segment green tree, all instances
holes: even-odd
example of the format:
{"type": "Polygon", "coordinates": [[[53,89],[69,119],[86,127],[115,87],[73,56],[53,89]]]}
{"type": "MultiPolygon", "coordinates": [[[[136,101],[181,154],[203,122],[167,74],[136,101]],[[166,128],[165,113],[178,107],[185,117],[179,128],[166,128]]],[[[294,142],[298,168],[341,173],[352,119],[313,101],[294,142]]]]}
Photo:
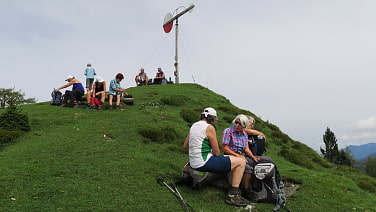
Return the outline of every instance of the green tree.
{"type": "Polygon", "coordinates": [[[9,106],[15,106],[30,103],[34,103],[36,102],[35,98],[30,98],[26,99],[24,98],[25,94],[20,90],[20,91],[15,91],[15,88],[8,89],[0,88],[0,108],[5,108],[9,106]]]}
{"type": "Polygon", "coordinates": [[[324,135],[323,136],[323,141],[325,145],[325,149],[324,149],[320,147],[320,150],[324,158],[333,163],[339,165],[353,166],[354,162],[355,164],[355,160],[354,158],[351,154],[351,152],[349,148],[338,150],[338,146],[337,141],[335,134],[331,131],[329,127],[327,127],[327,128],[324,135]]]}
{"type": "Polygon", "coordinates": [[[366,172],[369,176],[376,177],[376,157],[371,157],[370,155],[367,159],[366,166],[366,172]]]}
{"type": "Polygon", "coordinates": [[[355,162],[356,164],[356,159],[352,156],[351,151],[347,146],[345,149],[341,149],[338,153],[338,155],[336,159],[335,164],[342,165],[350,166],[352,167],[355,162]]]}
{"type": "Polygon", "coordinates": [[[336,163],[339,153],[337,141],[335,134],[331,131],[329,127],[327,127],[327,128],[324,135],[323,136],[323,141],[325,145],[325,149],[324,149],[320,147],[320,150],[324,158],[333,163],[336,163]]]}

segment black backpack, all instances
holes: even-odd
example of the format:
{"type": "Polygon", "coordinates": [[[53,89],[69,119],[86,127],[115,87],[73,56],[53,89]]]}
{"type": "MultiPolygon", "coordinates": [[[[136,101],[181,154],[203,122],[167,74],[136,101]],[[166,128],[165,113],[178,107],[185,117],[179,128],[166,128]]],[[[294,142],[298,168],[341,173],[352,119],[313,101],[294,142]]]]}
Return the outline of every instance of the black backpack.
{"type": "Polygon", "coordinates": [[[255,156],[262,156],[263,153],[266,152],[265,144],[265,140],[263,136],[259,135],[248,135],[248,137],[249,147],[252,152],[255,156]]]}
{"type": "Polygon", "coordinates": [[[265,162],[261,161],[255,165],[253,170],[254,174],[258,181],[258,187],[253,189],[252,193],[253,201],[256,202],[272,202],[276,203],[276,206],[273,211],[277,211],[281,206],[285,206],[288,211],[290,211],[285,204],[286,202],[286,198],[284,188],[284,184],[278,170],[276,165],[272,162],[265,162]]]}
{"type": "Polygon", "coordinates": [[[54,92],[56,91],[52,91],[51,96],[52,96],[52,100],[51,100],[50,104],[53,105],[59,106],[61,104],[62,100],[62,93],[60,91],[54,92]]]}

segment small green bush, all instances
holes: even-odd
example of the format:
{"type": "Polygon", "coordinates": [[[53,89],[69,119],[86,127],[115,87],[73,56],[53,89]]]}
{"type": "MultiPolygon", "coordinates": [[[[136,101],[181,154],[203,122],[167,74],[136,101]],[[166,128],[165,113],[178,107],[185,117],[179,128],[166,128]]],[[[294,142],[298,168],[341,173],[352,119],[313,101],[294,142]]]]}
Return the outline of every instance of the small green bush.
{"type": "Polygon", "coordinates": [[[167,126],[165,127],[157,128],[151,127],[143,128],[138,130],[138,133],[142,136],[144,137],[144,142],[148,142],[150,141],[159,143],[170,142],[174,141],[178,136],[178,134],[175,128],[167,126]]]}
{"type": "Polygon", "coordinates": [[[165,96],[160,99],[160,102],[167,105],[174,106],[180,106],[185,104],[185,98],[181,96],[174,95],[172,96],[165,96]]]}
{"type": "Polygon", "coordinates": [[[28,116],[26,114],[22,114],[15,106],[11,106],[7,108],[5,112],[0,115],[0,129],[12,131],[16,131],[18,130],[25,131],[29,131],[31,128],[29,122],[28,116]]]}
{"type": "Polygon", "coordinates": [[[20,131],[12,131],[0,129],[0,143],[5,144],[3,143],[8,143],[13,141],[17,138],[21,136],[20,135],[23,133],[20,131]]]}
{"type": "Polygon", "coordinates": [[[222,105],[218,107],[218,109],[230,114],[234,115],[234,117],[239,114],[240,114],[239,111],[241,111],[237,108],[233,106],[223,105],[222,105]]]}
{"type": "Polygon", "coordinates": [[[233,120],[235,117],[224,116],[222,119],[223,120],[227,123],[231,124],[233,120]]]}
{"type": "Polygon", "coordinates": [[[187,122],[187,123],[192,124],[197,121],[198,121],[200,117],[199,118],[199,113],[192,109],[182,109],[180,112],[181,117],[187,122]]]}
{"type": "Polygon", "coordinates": [[[357,182],[358,187],[362,189],[363,190],[367,191],[371,193],[376,194],[376,183],[373,181],[366,179],[362,179],[357,182]]]}
{"type": "Polygon", "coordinates": [[[291,162],[307,168],[310,169],[314,168],[313,167],[312,160],[305,155],[298,151],[287,147],[283,148],[282,146],[282,149],[279,154],[280,155],[287,160],[291,162]]]}

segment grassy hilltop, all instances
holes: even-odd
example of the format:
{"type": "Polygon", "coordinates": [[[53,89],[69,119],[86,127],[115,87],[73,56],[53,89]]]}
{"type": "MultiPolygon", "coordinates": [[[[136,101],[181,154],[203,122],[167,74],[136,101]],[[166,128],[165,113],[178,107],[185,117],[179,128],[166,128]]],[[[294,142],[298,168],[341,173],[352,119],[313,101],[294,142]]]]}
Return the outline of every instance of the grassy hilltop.
{"type": "MultiPolygon", "coordinates": [[[[376,179],[367,176],[352,168],[332,165],[323,160],[316,152],[304,144],[291,139],[276,126],[260,119],[255,114],[232,105],[228,99],[196,84],[168,84],[137,87],[126,89],[135,97],[135,104],[119,110],[95,110],[64,108],[52,106],[47,102],[21,106],[22,111],[28,114],[32,130],[15,142],[0,146],[0,212],[77,211],[184,211],[179,202],[168,189],[157,184],[156,180],[162,176],[167,182],[174,182],[180,177],[184,164],[188,161],[188,157],[181,147],[193,121],[197,121],[203,108],[210,106],[217,110],[219,122],[215,124],[218,140],[221,141],[221,132],[230,125],[233,118],[240,113],[252,115],[256,120],[256,126],[267,135],[267,155],[273,158],[286,184],[300,184],[299,189],[286,200],[291,211],[376,211],[376,179]]],[[[198,211],[245,211],[244,209],[224,204],[225,188],[207,187],[197,191],[186,187],[179,187],[180,194],[198,211]]],[[[256,206],[255,211],[272,211],[275,205],[267,203],[251,204],[256,206]]]]}

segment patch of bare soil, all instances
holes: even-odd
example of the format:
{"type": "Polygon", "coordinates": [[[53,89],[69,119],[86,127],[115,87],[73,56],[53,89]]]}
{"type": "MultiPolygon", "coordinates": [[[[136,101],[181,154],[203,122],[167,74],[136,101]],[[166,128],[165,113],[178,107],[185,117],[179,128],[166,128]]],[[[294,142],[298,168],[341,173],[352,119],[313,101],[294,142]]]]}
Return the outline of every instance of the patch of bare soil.
{"type": "Polygon", "coordinates": [[[298,184],[291,182],[284,182],[284,184],[285,188],[284,186],[285,193],[287,198],[293,195],[297,190],[300,186],[300,184],[298,184]]]}

